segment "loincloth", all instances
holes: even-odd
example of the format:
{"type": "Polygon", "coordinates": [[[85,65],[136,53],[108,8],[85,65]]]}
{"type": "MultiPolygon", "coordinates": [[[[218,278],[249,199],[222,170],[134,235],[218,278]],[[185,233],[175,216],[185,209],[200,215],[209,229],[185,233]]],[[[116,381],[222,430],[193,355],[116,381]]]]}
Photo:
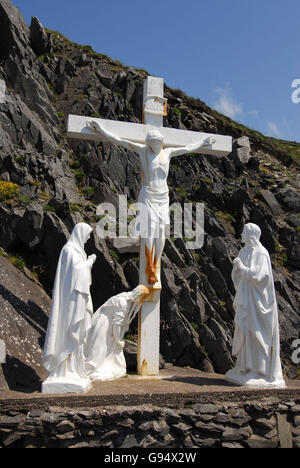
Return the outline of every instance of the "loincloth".
{"type": "Polygon", "coordinates": [[[141,235],[143,237],[148,237],[150,227],[153,233],[153,230],[160,226],[164,227],[170,224],[169,205],[169,191],[161,192],[145,185],[142,185],[137,202],[142,206],[139,207],[140,211],[140,215],[137,219],[136,230],[137,235],[141,235]]]}

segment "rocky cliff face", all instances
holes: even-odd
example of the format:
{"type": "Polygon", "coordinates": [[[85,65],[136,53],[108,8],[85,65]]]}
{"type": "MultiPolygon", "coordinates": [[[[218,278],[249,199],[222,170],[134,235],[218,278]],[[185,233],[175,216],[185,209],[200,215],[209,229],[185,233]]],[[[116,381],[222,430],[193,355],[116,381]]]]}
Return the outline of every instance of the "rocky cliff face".
{"type": "MultiPolygon", "coordinates": [[[[0,1],[0,245],[10,256],[19,257],[19,267],[26,264],[47,291],[51,294],[58,256],[74,225],[82,220],[92,224],[97,221],[96,206],[105,200],[118,205],[118,194],[126,194],[131,203],[137,199],[140,181],[138,159],[135,154],[112,145],[70,141],[65,134],[66,118],[69,113],[140,123],[142,112],[142,94],[145,71],[127,67],[93,51],[90,47],[74,44],[57,32],[46,31],[36,18],[27,26],[17,9],[7,0],[0,1]]],[[[233,153],[222,159],[191,154],[173,161],[169,177],[171,202],[205,202],[205,242],[203,248],[195,251],[187,250],[182,239],[167,240],[163,261],[163,290],[161,308],[161,352],[167,362],[195,367],[207,371],[225,372],[232,366],[231,349],[234,313],[232,305],[234,293],[231,277],[232,261],[241,246],[239,239],[245,222],[254,222],[261,227],[263,243],[272,256],[280,316],[282,355],[287,368],[291,367],[292,341],[298,337],[300,327],[299,304],[300,291],[299,280],[300,253],[299,246],[300,206],[298,160],[300,153],[300,145],[267,138],[213,111],[200,101],[186,96],[180,91],[166,87],[165,92],[170,107],[164,124],[171,127],[233,135],[235,141],[233,153]]],[[[95,309],[112,295],[135,286],[138,281],[137,254],[113,242],[93,238],[87,249],[98,256],[94,267],[92,292],[95,309]]]]}

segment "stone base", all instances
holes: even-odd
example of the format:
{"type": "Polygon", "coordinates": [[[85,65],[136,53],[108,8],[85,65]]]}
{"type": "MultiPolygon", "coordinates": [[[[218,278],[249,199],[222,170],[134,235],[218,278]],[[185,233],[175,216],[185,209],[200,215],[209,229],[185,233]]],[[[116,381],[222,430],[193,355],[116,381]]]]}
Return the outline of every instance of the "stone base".
{"type": "Polygon", "coordinates": [[[80,379],[56,378],[52,378],[48,377],[42,384],[42,393],[47,394],[61,394],[72,393],[79,394],[88,392],[91,388],[92,384],[89,379],[80,379]]]}
{"type": "Polygon", "coordinates": [[[254,388],[286,388],[285,380],[271,381],[266,379],[261,376],[258,376],[250,373],[246,374],[241,373],[233,368],[225,374],[225,379],[230,383],[236,385],[254,388]]]}

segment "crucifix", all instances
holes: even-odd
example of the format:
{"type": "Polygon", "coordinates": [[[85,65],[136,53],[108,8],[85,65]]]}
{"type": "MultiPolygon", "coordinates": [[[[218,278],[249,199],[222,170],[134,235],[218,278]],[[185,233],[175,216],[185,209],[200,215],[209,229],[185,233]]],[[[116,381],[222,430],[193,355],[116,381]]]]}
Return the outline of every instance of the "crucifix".
{"type": "Polygon", "coordinates": [[[164,83],[162,78],[148,76],[144,83],[143,112],[143,124],[137,124],[82,116],[68,115],[67,136],[71,138],[101,141],[107,141],[124,147],[137,153],[140,158],[142,177],[141,188],[138,201],[143,210],[138,233],[140,237],[140,264],[139,283],[148,287],[150,294],[143,302],[139,315],[138,356],[138,375],[149,376],[159,374],[159,349],[161,280],[160,275],[161,259],[165,242],[165,230],[169,222],[169,192],[167,180],[171,158],[189,153],[212,154],[222,157],[232,152],[232,137],[163,127],[163,118],[167,113],[167,101],[163,96],[164,83]]]}

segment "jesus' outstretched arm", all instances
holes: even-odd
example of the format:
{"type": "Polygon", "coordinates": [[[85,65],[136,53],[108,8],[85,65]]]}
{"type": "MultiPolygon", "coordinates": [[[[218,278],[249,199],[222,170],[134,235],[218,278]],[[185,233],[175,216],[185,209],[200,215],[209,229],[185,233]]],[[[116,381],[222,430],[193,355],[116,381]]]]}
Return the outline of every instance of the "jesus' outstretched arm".
{"type": "Polygon", "coordinates": [[[209,137],[205,136],[199,142],[185,146],[176,148],[166,148],[169,153],[170,158],[173,157],[182,155],[190,153],[199,150],[201,147],[213,145],[216,141],[217,140],[213,137],[209,137]]]}
{"type": "Polygon", "coordinates": [[[104,127],[98,123],[100,122],[93,121],[89,121],[86,126],[93,131],[102,135],[111,143],[117,144],[128,149],[138,153],[146,146],[144,145],[124,139],[123,139],[103,128],[104,127]]]}

